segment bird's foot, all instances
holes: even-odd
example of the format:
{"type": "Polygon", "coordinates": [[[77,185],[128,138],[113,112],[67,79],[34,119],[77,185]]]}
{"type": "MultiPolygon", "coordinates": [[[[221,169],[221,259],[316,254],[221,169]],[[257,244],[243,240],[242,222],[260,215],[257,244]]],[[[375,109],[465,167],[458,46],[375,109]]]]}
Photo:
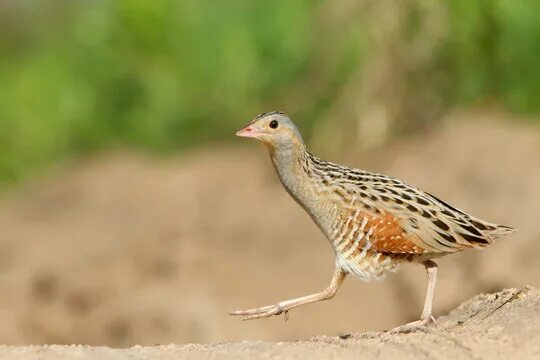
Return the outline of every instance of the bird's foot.
{"type": "Polygon", "coordinates": [[[437,324],[435,319],[431,314],[419,320],[402,325],[395,328],[386,332],[388,334],[409,333],[424,329],[431,325],[436,326],[437,324]]]}
{"type": "Polygon", "coordinates": [[[288,313],[289,309],[279,304],[264,306],[263,307],[245,310],[232,311],[228,313],[233,316],[242,316],[242,320],[251,320],[265,318],[284,313],[285,315],[285,321],[289,320],[288,319],[288,313]]]}

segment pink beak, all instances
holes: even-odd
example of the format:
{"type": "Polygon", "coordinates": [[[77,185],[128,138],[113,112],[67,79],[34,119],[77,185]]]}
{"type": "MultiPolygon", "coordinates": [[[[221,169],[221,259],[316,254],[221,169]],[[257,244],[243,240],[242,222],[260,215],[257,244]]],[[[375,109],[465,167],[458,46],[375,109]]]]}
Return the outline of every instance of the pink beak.
{"type": "Polygon", "coordinates": [[[236,136],[242,137],[246,137],[257,138],[260,134],[260,132],[256,129],[250,125],[249,125],[245,127],[236,132],[236,136]]]}

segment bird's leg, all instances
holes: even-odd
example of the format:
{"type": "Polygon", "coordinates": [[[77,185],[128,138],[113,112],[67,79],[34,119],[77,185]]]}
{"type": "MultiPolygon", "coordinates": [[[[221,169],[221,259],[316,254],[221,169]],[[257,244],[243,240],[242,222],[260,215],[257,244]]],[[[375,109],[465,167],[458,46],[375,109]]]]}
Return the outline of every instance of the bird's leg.
{"type": "Polygon", "coordinates": [[[421,317],[421,321],[427,321],[427,326],[430,322],[436,324],[436,321],[432,314],[432,307],[435,287],[437,275],[438,267],[436,263],[430,260],[424,262],[424,264],[428,278],[427,287],[424,305],[421,317]]]}
{"type": "Polygon", "coordinates": [[[282,301],[274,305],[264,306],[263,307],[246,310],[233,311],[228,314],[242,316],[242,320],[249,320],[269,317],[274,315],[278,315],[284,312],[287,316],[288,311],[294,308],[311,303],[330,299],[334,297],[338,289],[343,282],[347,274],[336,264],[336,269],[330,284],[326,289],[320,292],[288,300],[282,301]]]}
{"type": "Polygon", "coordinates": [[[434,261],[428,260],[423,263],[425,267],[427,275],[427,288],[426,292],[424,305],[422,313],[420,320],[415,321],[398,327],[390,331],[393,332],[407,332],[420,327],[424,327],[432,324],[436,325],[436,321],[432,314],[432,306],[435,286],[436,282],[437,272],[438,267],[434,261]]]}

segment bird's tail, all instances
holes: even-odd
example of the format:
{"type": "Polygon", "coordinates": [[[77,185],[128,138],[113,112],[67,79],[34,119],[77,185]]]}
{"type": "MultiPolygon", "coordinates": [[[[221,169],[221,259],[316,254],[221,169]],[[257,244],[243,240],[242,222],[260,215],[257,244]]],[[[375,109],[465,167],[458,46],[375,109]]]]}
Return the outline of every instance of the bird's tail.
{"type": "Polygon", "coordinates": [[[491,239],[495,239],[508,235],[517,231],[517,229],[508,226],[500,225],[492,225],[492,229],[490,229],[488,233],[491,239]]]}

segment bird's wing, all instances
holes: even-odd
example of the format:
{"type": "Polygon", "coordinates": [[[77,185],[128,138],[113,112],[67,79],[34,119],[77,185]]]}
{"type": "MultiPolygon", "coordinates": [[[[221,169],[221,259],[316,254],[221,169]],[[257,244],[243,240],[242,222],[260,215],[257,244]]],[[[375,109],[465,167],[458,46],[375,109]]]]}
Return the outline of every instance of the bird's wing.
{"type": "Polygon", "coordinates": [[[383,253],[400,254],[450,253],[464,249],[485,247],[491,243],[493,238],[490,233],[497,226],[473,218],[466,214],[449,206],[433,196],[405,184],[393,189],[387,184],[383,186],[367,185],[360,187],[346,184],[341,187],[341,199],[346,205],[338,215],[334,243],[342,247],[344,251],[353,248],[369,248],[383,253]]]}

